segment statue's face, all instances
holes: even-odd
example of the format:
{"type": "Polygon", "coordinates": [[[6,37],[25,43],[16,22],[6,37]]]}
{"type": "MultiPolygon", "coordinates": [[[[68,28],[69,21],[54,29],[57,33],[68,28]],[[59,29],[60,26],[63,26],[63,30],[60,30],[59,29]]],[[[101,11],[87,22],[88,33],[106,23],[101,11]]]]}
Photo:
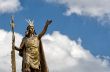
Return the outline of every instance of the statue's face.
{"type": "Polygon", "coordinates": [[[31,26],[28,28],[29,32],[30,33],[34,33],[34,28],[35,27],[31,26]]]}

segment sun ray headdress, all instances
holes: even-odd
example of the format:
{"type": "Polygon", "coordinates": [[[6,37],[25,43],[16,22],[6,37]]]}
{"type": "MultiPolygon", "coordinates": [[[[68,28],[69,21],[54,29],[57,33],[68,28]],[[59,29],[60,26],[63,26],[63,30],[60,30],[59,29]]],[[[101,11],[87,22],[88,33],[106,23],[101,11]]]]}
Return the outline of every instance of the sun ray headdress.
{"type": "Polygon", "coordinates": [[[29,19],[27,20],[26,18],[26,20],[28,24],[28,26],[34,26],[34,21],[29,19]]]}
{"type": "MultiPolygon", "coordinates": [[[[29,35],[28,34],[28,28],[31,26],[35,27],[34,26],[34,20],[27,19],[29,20],[26,19],[27,24],[28,22],[27,31],[25,32],[25,36],[29,35]]],[[[35,36],[36,34],[35,29],[34,31],[35,36]]]]}

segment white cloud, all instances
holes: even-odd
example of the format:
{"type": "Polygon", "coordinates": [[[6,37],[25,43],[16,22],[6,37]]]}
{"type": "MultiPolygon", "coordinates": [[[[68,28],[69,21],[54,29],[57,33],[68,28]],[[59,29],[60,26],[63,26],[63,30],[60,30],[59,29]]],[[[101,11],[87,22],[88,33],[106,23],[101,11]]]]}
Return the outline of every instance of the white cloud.
{"type": "MultiPolygon", "coordinates": [[[[82,47],[81,42],[82,42],[80,38],[79,37],[78,41],[71,40],[65,35],[63,35],[57,31],[53,32],[50,36],[50,34],[45,35],[42,39],[45,52],[47,63],[49,67],[50,72],[110,72],[110,64],[108,58],[109,60],[109,57],[105,57],[105,55],[103,59],[101,59],[100,56],[98,56],[97,57],[93,56],[90,52],[82,47]]],[[[0,38],[3,38],[1,39],[0,40],[0,52],[1,50],[0,55],[0,72],[11,72],[10,54],[11,48],[11,32],[3,31],[5,30],[0,30],[0,38]],[[5,68],[6,66],[7,68],[7,69],[5,68]]],[[[18,53],[16,57],[17,61],[17,72],[22,72],[20,71],[21,69],[21,59],[18,55],[18,53]]],[[[16,37],[16,44],[18,47],[20,43],[22,38],[22,35],[21,35],[17,33],[15,33],[16,37]]]]}
{"type": "MultiPolygon", "coordinates": [[[[0,35],[1,33],[0,38],[0,72],[11,72],[11,55],[10,57],[11,53],[10,54],[11,51],[11,42],[12,38],[11,40],[12,35],[11,32],[8,32],[4,30],[0,30],[0,35]],[[7,67],[7,68],[6,69],[6,67],[7,67]]],[[[23,36],[17,33],[15,33],[16,39],[16,46],[20,46],[18,45],[20,44],[22,37],[23,36]]],[[[21,59],[18,55],[19,54],[16,54],[17,56],[17,62],[21,61],[21,59]]],[[[21,64],[19,63],[16,64],[20,67],[21,64]]],[[[19,71],[20,72],[20,68],[19,71]]],[[[18,70],[18,67],[17,68],[18,70]]]]}
{"type": "Polygon", "coordinates": [[[17,11],[21,9],[22,8],[19,0],[0,0],[0,13],[12,13],[17,11]]]}
{"type": "Polygon", "coordinates": [[[94,16],[97,17],[104,16],[105,15],[109,15],[110,13],[110,6],[109,2],[110,4],[110,0],[45,0],[48,2],[52,3],[56,3],[61,4],[66,6],[67,8],[66,12],[64,14],[68,16],[74,13],[75,13],[79,15],[86,15],[94,17],[94,16]]]}

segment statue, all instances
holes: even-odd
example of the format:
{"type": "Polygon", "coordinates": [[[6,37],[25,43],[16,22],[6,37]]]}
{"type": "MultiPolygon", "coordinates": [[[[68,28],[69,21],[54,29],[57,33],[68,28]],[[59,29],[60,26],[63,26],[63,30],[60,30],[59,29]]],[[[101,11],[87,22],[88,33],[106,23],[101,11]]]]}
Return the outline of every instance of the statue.
{"type": "Polygon", "coordinates": [[[22,72],[48,72],[47,64],[46,63],[43,49],[41,39],[44,34],[45,34],[48,27],[48,25],[50,25],[52,21],[53,20],[47,20],[43,30],[39,35],[36,35],[36,33],[34,27],[33,21],[29,20],[28,23],[30,25],[27,26],[27,30],[25,34],[25,37],[23,38],[19,48],[15,46],[14,45],[15,49],[15,50],[19,51],[19,55],[21,56],[23,60],[22,61],[22,72]]]}

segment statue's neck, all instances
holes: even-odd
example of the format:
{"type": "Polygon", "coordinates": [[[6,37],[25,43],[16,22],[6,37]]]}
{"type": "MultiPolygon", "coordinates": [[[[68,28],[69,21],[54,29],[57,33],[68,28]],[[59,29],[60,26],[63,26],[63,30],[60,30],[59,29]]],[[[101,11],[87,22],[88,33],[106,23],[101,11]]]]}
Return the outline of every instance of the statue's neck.
{"type": "Polygon", "coordinates": [[[29,33],[28,36],[29,37],[33,37],[35,35],[33,33],[29,33]]]}

